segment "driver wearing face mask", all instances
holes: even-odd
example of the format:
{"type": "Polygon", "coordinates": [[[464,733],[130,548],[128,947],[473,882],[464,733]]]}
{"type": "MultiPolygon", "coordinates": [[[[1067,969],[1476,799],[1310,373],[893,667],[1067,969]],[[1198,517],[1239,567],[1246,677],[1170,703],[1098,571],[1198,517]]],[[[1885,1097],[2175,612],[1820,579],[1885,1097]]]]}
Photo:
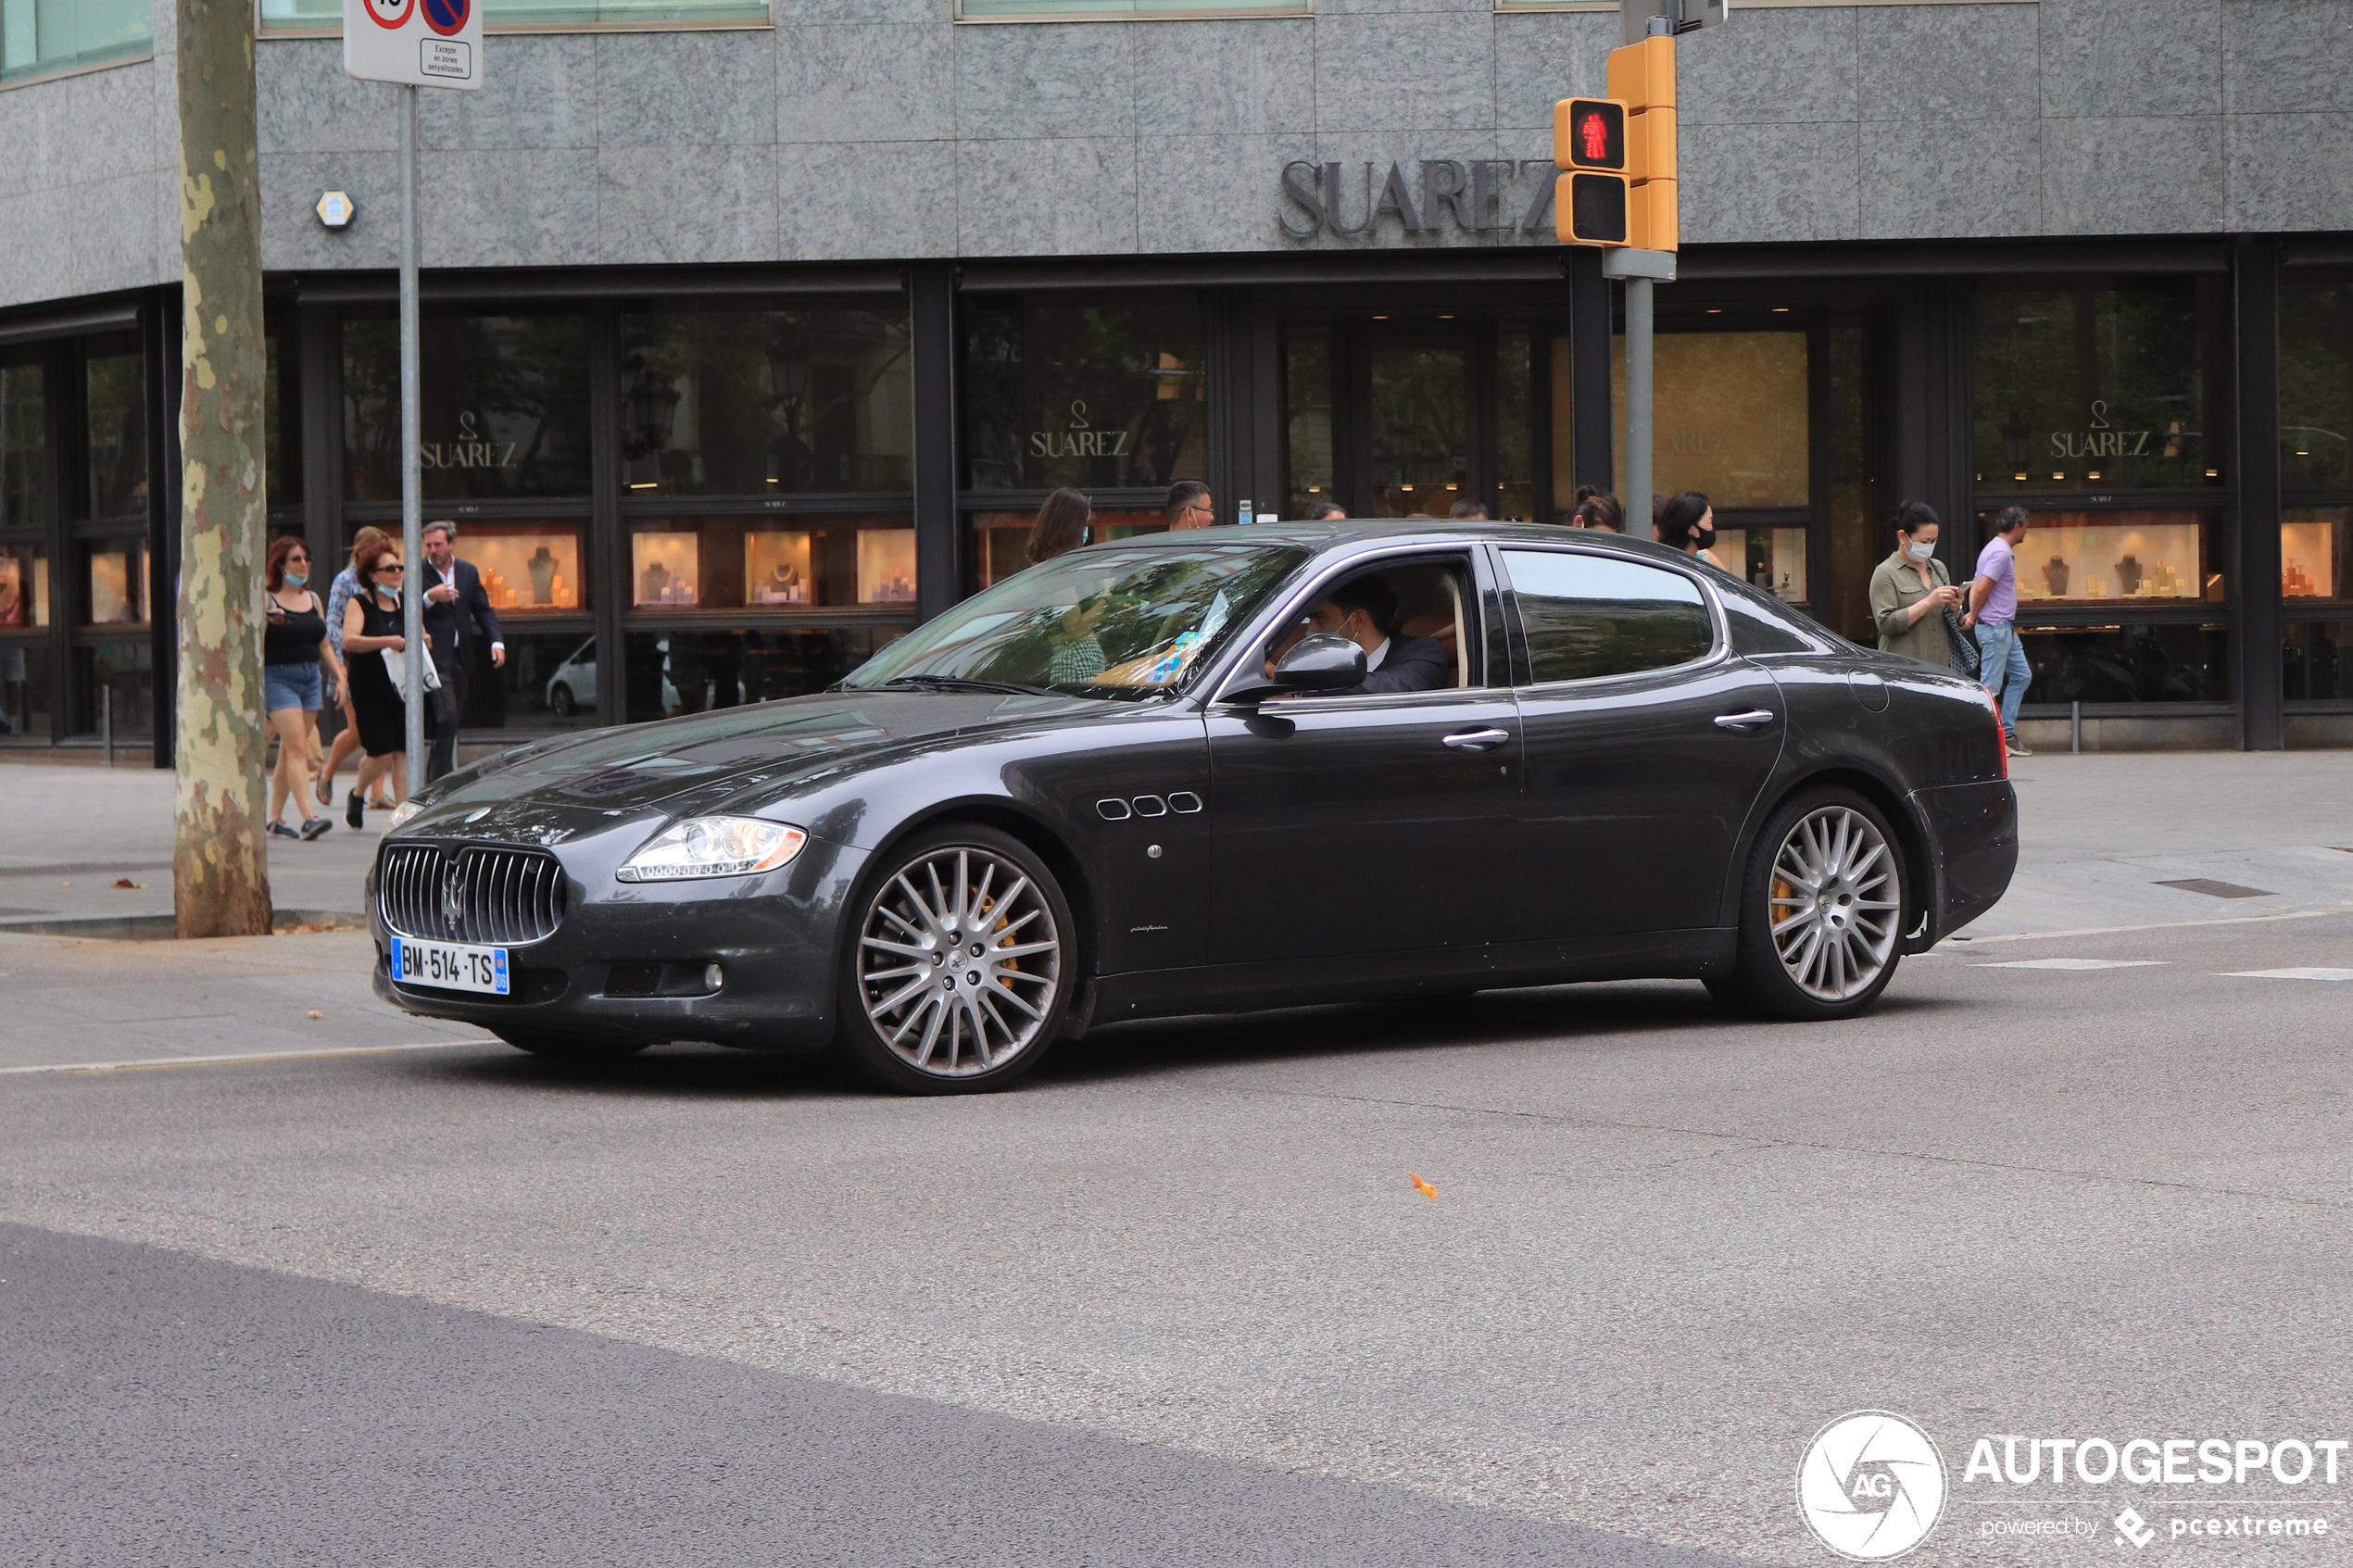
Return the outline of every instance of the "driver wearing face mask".
{"type": "Polygon", "coordinates": [[[1379,575],[1366,575],[1340,584],[1311,610],[1305,620],[1304,632],[1348,637],[1365,651],[1367,673],[1361,684],[1315,696],[1345,696],[1433,690],[1451,684],[1451,661],[1443,645],[1434,638],[1407,636],[1392,633],[1398,611],[1398,596],[1379,575]]]}

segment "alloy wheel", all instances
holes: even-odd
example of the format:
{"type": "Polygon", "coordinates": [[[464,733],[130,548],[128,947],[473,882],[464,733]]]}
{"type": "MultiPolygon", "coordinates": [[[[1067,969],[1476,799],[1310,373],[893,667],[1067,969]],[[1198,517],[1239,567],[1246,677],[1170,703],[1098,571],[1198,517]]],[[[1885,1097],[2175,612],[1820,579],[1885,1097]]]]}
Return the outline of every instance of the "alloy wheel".
{"type": "Polygon", "coordinates": [[[1897,943],[1902,901],[1895,858],[1881,832],[1863,814],[1844,805],[1826,805],[1803,816],[1792,826],[1774,859],[1768,892],[1771,937],[1780,960],[1793,983],[1808,996],[1824,1002],[1841,1002],[1869,991],[1890,964],[1897,943]]]}
{"type": "Polygon", "coordinates": [[[1036,1045],[1054,1005],[1061,972],[1061,941],[1051,907],[1030,877],[1016,863],[984,847],[955,846],[925,851],[900,870],[878,890],[862,927],[858,973],[861,999],[876,1035],[890,1051],[917,1072],[939,1077],[970,1077],[1002,1068],[1036,1045]]]}

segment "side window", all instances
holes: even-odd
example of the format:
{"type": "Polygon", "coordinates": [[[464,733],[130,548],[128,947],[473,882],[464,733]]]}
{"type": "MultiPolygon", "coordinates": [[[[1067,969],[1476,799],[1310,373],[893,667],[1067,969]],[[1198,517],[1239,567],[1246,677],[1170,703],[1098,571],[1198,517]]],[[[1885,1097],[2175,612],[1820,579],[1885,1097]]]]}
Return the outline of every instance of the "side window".
{"type": "Polygon", "coordinates": [[[1595,678],[1677,665],[1706,656],[1714,643],[1713,624],[1699,586],[1679,573],[1637,561],[1564,552],[1504,551],[1527,643],[1532,681],[1539,684],[1595,678]]]}
{"type": "Polygon", "coordinates": [[[1338,632],[1354,638],[1384,661],[1370,672],[1364,694],[1453,688],[1481,684],[1482,673],[1465,665],[1475,648],[1471,622],[1478,601],[1466,558],[1424,555],[1367,564],[1348,572],[1323,589],[1302,615],[1277,633],[1265,650],[1269,665],[1308,631],[1338,632]]]}
{"type": "Polygon", "coordinates": [[[1817,653],[1827,651],[1825,645],[1810,639],[1772,609],[1732,589],[1719,590],[1719,597],[1727,612],[1732,648],[1743,656],[1817,653]]]}

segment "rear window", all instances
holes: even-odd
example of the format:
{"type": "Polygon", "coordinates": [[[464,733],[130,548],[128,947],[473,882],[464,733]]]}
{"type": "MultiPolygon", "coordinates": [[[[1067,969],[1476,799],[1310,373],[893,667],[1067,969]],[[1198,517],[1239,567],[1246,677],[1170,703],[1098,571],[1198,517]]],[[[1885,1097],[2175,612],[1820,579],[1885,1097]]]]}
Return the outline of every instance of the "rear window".
{"type": "Polygon", "coordinates": [[[1637,561],[1564,552],[1504,550],[1502,555],[1512,583],[1529,654],[1531,680],[1537,684],[1590,679],[1675,666],[1705,657],[1715,645],[1712,621],[1699,586],[1680,573],[1637,561]]]}

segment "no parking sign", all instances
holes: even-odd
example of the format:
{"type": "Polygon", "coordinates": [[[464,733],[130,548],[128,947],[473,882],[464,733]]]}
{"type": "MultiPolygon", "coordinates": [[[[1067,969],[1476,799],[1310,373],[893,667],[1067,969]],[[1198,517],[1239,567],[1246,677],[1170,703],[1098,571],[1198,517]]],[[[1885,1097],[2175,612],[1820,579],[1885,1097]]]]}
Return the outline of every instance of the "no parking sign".
{"type": "Polygon", "coordinates": [[[465,90],[478,89],[483,80],[481,0],[344,0],[345,69],[353,78],[465,90]]]}

